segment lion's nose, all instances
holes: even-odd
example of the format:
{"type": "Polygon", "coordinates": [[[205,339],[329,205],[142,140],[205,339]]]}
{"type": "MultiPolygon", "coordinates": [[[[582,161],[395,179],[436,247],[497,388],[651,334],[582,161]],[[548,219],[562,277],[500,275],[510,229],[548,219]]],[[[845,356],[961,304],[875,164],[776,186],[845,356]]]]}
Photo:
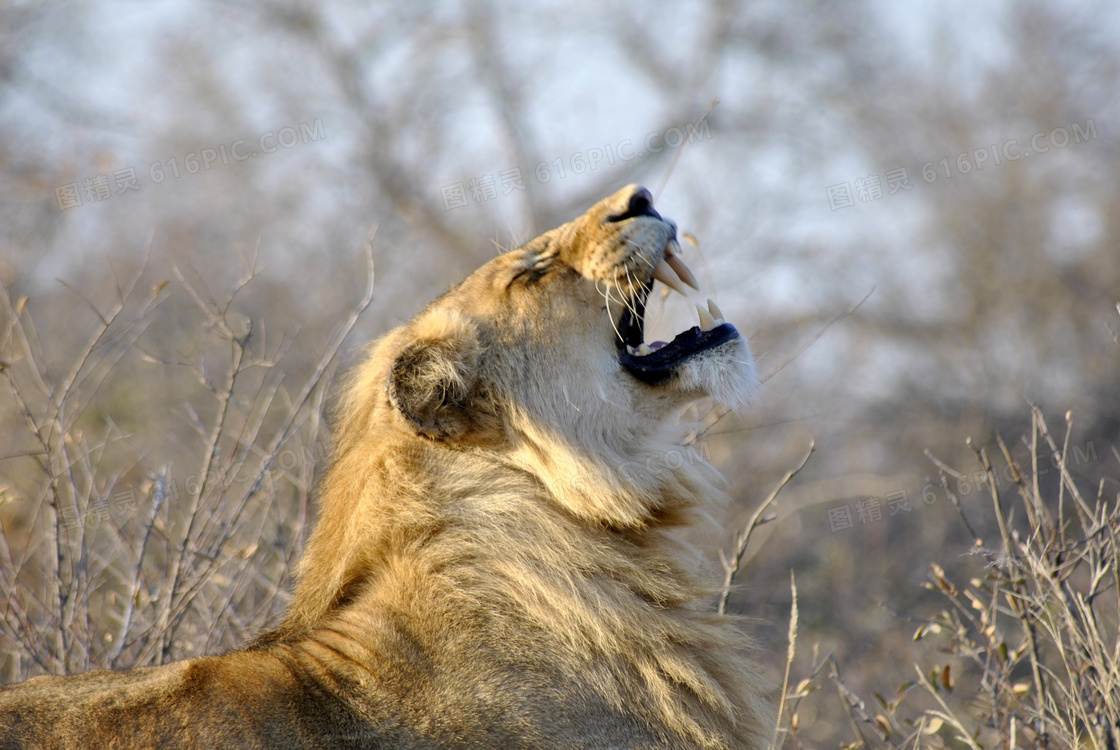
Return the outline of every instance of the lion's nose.
{"type": "Polygon", "coordinates": [[[641,216],[649,216],[654,218],[661,219],[660,215],[653,208],[653,197],[649,190],[641,186],[634,185],[630,187],[631,191],[625,212],[607,217],[607,222],[616,222],[641,216]]]}
{"type": "Polygon", "coordinates": [[[653,197],[649,190],[643,187],[638,186],[630,197],[629,204],[628,213],[635,215],[645,215],[653,211],[653,197]]]}

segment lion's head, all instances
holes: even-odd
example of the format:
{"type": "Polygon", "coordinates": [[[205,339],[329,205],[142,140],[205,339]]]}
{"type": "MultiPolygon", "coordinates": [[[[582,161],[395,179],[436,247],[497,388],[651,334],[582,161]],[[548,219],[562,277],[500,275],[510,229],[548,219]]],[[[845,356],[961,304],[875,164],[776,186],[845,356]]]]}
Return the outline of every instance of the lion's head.
{"type": "Polygon", "coordinates": [[[734,408],[749,398],[757,385],[751,353],[734,326],[719,319],[719,309],[701,310],[701,322],[667,342],[644,343],[644,311],[655,279],[682,291],[681,277],[695,284],[677,253],[676,225],[657,214],[648,189],[632,185],[597,203],[582,216],[488,262],[425,309],[415,319],[382,338],[351,389],[338,437],[342,445],[366,435],[437,445],[447,449],[492,452],[538,476],[573,512],[614,524],[642,524],[658,491],[646,478],[624,470],[629,487],[594,480],[666,448],[667,435],[682,406],[705,395],[734,408]]]}

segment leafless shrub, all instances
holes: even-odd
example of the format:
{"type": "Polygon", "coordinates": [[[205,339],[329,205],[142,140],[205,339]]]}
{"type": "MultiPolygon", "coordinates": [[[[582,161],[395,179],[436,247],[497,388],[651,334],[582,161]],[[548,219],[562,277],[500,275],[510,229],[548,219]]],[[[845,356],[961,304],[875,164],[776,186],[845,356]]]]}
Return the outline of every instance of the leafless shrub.
{"type": "Polygon", "coordinates": [[[2,373],[25,435],[6,437],[6,446],[23,446],[5,458],[6,499],[25,519],[0,529],[0,657],[10,654],[6,680],[99,667],[132,667],[238,645],[278,613],[308,518],[309,499],[321,456],[323,400],[344,339],[372,300],[373,254],[367,246],[368,273],[365,293],[331,335],[303,383],[286,384],[283,362],[292,338],[273,340],[234,309],[238,294],[260,273],[256,256],[243,258],[243,273],[235,288],[219,303],[191,271],[175,269],[179,285],[195,304],[200,344],[194,354],[178,358],[152,352],[160,345],[143,337],[155,311],[168,296],[168,280],[143,290],[144,267],[116,290],[115,303],[106,311],[88,303],[96,320],[87,342],[59,375],[47,364],[40,335],[23,300],[14,300],[0,287],[6,322],[0,341],[2,373]],[[197,460],[185,471],[150,454],[140,438],[119,427],[99,408],[100,389],[115,376],[136,387],[123,370],[138,360],[190,373],[197,387],[180,395],[193,438],[183,451],[197,460]]]}
{"type": "Polygon", "coordinates": [[[1092,748],[1102,750],[1120,747],[1120,574],[1117,567],[1120,538],[1120,497],[1108,498],[1106,479],[1100,482],[1095,496],[1085,496],[1069,470],[1071,419],[1061,441],[1052,434],[1040,409],[1032,405],[1031,432],[1024,442],[1032,458],[1024,467],[999,435],[995,440],[1006,467],[996,470],[986,448],[973,449],[980,472],[958,472],[929,454],[940,470],[944,488],[973,538],[972,557],[983,562],[965,585],[951,580],[942,565],[933,563],[928,588],[943,595],[948,606],[919,625],[913,639],[936,638],[947,660],[942,664],[916,665],[917,678],[900,686],[892,699],[875,692],[873,709],[841,680],[837,661],[830,655],[820,663],[814,653],[811,674],[782,698],[788,705],[781,736],[798,748],[798,710],[802,700],[818,688],[823,665],[830,664],[829,677],[837,688],[855,740],[844,747],[1092,748]],[[969,518],[953,489],[957,482],[983,476],[998,537],[993,543],[976,534],[980,519],[969,518]],[[1044,447],[1059,457],[1057,485],[1050,488],[1043,478],[1049,471],[1037,461],[1044,447]],[[903,704],[912,692],[924,697],[924,709],[903,704]],[[1003,476],[1010,476],[1010,489],[1003,489],[1003,476]]]}

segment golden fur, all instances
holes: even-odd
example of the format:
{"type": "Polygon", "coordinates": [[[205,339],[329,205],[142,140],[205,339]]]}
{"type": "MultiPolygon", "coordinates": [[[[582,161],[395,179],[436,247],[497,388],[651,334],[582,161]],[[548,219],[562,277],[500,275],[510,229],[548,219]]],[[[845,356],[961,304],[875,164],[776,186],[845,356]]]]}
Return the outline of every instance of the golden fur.
{"type": "Polygon", "coordinates": [[[66,678],[42,677],[0,691],[0,750],[11,748],[763,748],[772,729],[771,702],[736,620],[712,612],[712,585],[697,554],[676,537],[682,527],[702,519],[702,506],[723,499],[718,475],[704,462],[659,460],[680,447],[676,416],[684,405],[707,394],[734,407],[748,397],[755,384],[749,351],[739,337],[687,358],[662,384],[646,385],[621,368],[615,340],[623,303],[652,284],[651,273],[676,235],[674,226],[651,212],[620,219],[649,193],[630,185],[573,221],[492,260],[404,325],[380,339],[354,374],[338,409],[333,460],[321,489],[319,519],[306,549],[296,590],[283,622],[242,651],[120,673],[102,671],[66,678]]]}

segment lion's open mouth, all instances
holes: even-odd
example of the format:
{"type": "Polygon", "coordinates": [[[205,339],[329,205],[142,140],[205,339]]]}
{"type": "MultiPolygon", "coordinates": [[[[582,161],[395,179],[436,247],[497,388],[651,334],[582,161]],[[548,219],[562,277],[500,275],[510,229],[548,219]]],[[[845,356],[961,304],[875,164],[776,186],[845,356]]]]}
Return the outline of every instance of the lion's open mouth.
{"type": "MultiPolygon", "coordinates": [[[[676,368],[690,357],[718,346],[740,335],[732,324],[724,322],[722,313],[712,300],[708,300],[707,309],[697,304],[700,324],[680,333],[670,342],[644,343],[645,310],[650,290],[648,286],[638,293],[622,313],[618,324],[616,341],[620,363],[631,375],[648,384],[656,384],[671,376],[676,368]]],[[[667,248],[665,256],[654,270],[653,277],[682,294],[686,294],[683,282],[697,289],[694,277],[681,260],[667,248]]]]}

